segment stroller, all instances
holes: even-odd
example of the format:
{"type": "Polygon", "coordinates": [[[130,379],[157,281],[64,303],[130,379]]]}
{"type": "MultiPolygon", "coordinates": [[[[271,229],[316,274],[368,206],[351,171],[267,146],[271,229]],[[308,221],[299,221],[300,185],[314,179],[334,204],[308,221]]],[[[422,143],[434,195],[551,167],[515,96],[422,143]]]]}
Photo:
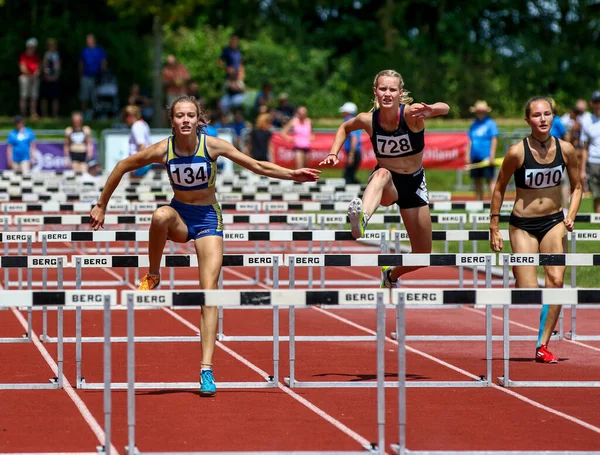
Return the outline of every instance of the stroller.
{"type": "Polygon", "coordinates": [[[102,72],[99,78],[96,88],[96,97],[94,106],[95,116],[96,118],[101,119],[113,118],[117,116],[119,111],[118,84],[116,76],[111,72],[107,70],[102,72]]]}

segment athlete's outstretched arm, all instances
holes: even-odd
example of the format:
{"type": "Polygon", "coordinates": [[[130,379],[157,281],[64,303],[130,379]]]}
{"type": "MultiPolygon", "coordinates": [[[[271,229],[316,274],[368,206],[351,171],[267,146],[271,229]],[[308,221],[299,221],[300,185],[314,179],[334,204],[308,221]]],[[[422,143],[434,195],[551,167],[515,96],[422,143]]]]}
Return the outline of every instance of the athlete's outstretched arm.
{"type": "Polygon", "coordinates": [[[216,159],[220,156],[227,158],[239,165],[258,174],[285,180],[294,180],[299,182],[314,181],[318,180],[321,171],[316,169],[304,168],[293,170],[265,161],[258,161],[253,158],[246,155],[238,150],[228,142],[218,138],[206,136],[208,151],[211,158],[216,159]]]}
{"type": "Polygon", "coordinates": [[[512,176],[521,164],[523,154],[522,149],[522,145],[518,144],[511,147],[508,151],[503,161],[492,195],[490,211],[490,246],[493,251],[498,252],[502,250],[503,246],[503,242],[502,237],[499,231],[499,215],[507,186],[512,176]]]}
{"type": "Polygon", "coordinates": [[[167,147],[168,138],[164,140],[120,161],[111,172],[105,184],[97,203],[93,208],[90,214],[90,222],[94,231],[103,226],[106,207],[110,198],[125,174],[153,163],[160,164],[164,164],[166,157],[165,151],[167,147]]]}
{"type": "Polygon", "coordinates": [[[336,165],[339,161],[337,157],[340,150],[350,133],[354,131],[363,129],[367,131],[367,133],[371,134],[372,112],[367,113],[361,113],[345,122],[338,128],[332,145],[329,153],[322,162],[319,163],[319,166],[326,165],[336,165]]]}

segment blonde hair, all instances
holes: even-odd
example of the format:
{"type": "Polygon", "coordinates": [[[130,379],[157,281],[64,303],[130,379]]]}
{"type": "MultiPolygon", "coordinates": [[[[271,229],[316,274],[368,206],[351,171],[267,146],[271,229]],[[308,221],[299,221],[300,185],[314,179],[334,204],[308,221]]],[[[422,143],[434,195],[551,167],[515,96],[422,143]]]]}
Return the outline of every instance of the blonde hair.
{"type": "Polygon", "coordinates": [[[134,116],[137,120],[141,119],[141,111],[139,107],[134,105],[127,105],[123,110],[123,116],[127,116],[130,115],[134,116]]]}
{"type": "MultiPolygon", "coordinates": [[[[410,104],[413,102],[413,98],[409,96],[410,92],[404,89],[404,82],[402,76],[398,72],[394,70],[388,69],[379,72],[375,77],[373,83],[373,87],[376,88],[377,87],[378,79],[385,76],[397,78],[399,81],[399,88],[401,91],[399,99],[399,104],[410,104]]],[[[373,111],[380,108],[377,98],[375,97],[373,101],[373,108],[370,110],[373,111]]]]}

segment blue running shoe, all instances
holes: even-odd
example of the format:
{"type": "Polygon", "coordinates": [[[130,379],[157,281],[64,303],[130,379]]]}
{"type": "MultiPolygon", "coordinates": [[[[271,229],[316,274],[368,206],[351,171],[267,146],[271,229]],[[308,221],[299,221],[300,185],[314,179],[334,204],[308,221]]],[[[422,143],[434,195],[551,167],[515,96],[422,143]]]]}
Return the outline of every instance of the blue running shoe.
{"type": "Polygon", "coordinates": [[[213,396],[216,392],[216,386],[212,370],[202,370],[200,374],[200,395],[208,397],[213,396]]]}
{"type": "Polygon", "coordinates": [[[380,286],[380,288],[388,288],[392,289],[395,288],[399,288],[399,285],[398,280],[391,280],[390,275],[389,275],[391,271],[392,267],[390,266],[385,266],[383,267],[382,268],[382,280],[380,286]]]}

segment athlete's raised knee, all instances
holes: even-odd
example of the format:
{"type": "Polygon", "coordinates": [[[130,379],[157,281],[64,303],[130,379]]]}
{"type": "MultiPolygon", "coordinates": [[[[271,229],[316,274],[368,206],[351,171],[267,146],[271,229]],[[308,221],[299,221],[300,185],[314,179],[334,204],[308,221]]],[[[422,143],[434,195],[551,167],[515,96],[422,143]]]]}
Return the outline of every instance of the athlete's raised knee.
{"type": "Polygon", "coordinates": [[[551,271],[546,273],[546,285],[547,287],[558,288],[562,288],[564,283],[564,276],[563,272],[559,271],[551,271]]]}
{"type": "Polygon", "coordinates": [[[373,174],[372,181],[376,181],[384,185],[391,181],[392,177],[390,171],[386,169],[382,168],[378,168],[373,174]]]}
{"type": "Polygon", "coordinates": [[[172,223],[175,218],[175,214],[173,210],[165,207],[159,207],[154,213],[152,217],[152,224],[156,226],[167,227],[172,223]]]}

